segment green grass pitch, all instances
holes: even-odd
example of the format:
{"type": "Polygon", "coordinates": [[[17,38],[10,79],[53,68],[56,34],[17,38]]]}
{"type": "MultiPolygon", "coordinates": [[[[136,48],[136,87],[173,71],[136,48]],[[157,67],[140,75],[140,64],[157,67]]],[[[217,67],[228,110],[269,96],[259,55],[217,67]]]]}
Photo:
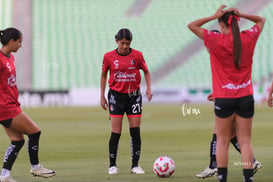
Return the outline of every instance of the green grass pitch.
{"type": "MultiPolygon", "coordinates": [[[[163,181],[174,182],[196,182],[203,181],[194,176],[200,172],[208,165],[209,159],[209,144],[211,139],[214,123],[213,104],[203,105],[184,104],[184,110],[181,110],[183,105],[162,105],[144,104],[141,130],[142,134],[142,153],[140,161],[142,168],[146,171],[146,175],[136,175],[130,174],[130,167],[131,163],[130,154],[130,146],[127,117],[124,118],[122,135],[120,140],[118,157],[117,162],[120,173],[117,175],[111,176],[107,174],[108,164],[108,141],[111,129],[108,112],[98,107],[80,108],[41,108],[23,109],[39,126],[42,130],[40,145],[40,160],[43,165],[51,169],[55,169],[57,173],[55,177],[48,179],[44,179],[33,177],[29,174],[30,167],[25,145],[17,159],[12,171],[12,176],[19,182],[41,182],[45,181],[50,182],[159,182],[163,181]],[[162,155],[167,155],[173,158],[176,164],[176,172],[168,179],[156,177],[152,170],[152,165],[155,159],[162,155]]],[[[264,105],[262,106],[256,106],[253,127],[253,144],[254,154],[257,159],[262,162],[263,167],[261,171],[255,175],[255,182],[273,182],[273,172],[272,168],[273,164],[273,147],[272,143],[273,135],[273,110],[264,105]]],[[[242,181],[242,168],[238,165],[240,161],[240,157],[231,144],[230,148],[228,181],[242,181]]],[[[9,143],[8,139],[3,130],[0,133],[0,153],[2,158],[9,143]]],[[[206,182],[217,181],[216,178],[205,179],[206,182]]]]}

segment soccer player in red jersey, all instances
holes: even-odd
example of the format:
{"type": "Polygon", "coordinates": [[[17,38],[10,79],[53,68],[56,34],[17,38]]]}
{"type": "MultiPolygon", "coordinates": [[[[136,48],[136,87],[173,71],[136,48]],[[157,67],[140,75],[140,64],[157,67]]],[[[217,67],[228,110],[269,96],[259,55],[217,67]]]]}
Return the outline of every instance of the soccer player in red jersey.
{"type": "Polygon", "coordinates": [[[101,76],[101,96],[100,101],[101,107],[105,110],[109,108],[110,117],[112,128],[109,144],[109,156],[110,164],[108,174],[118,174],[118,169],[116,163],[118,145],[121,134],[123,117],[126,112],[126,114],[129,122],[131,141],[132,162],[131,173],[138,174],[145,174],[144,170],[138,165],[139,157],[140,159],[141,144],[140,129],[142,109],[142,95],[140,89],[141,76],[139,69],[143,70],[146,83],[147,86],[145,94],[149,102],[151,100],[153,95],[151,89],[151,80],[149,71],[145,61],[141,52],[130,47],[132,39],[132,32],[128,29],[124,28],[119,30],[115,37],[118,48],[109,52],[104,55],[101,76]],[[108,99],[108,103],[105,96],[105,90],[108,71],[110,71],[108,82],[109,86],[108,99]]]}
{"type": "Polygon", "coordinates": [[[256,15],[241,13],[238,9],[232,8],[225,10],[226,6],[222,5],[217,10],[214,15],[196,20],[188,24],[189,29],[201,39],[204,40],[204,44],[208,48],[210,55],[212,77],[213,97],[215,98],[214,109],[215,114],[217,139],[216,154],[219,181],[223,182],[227,181],[228,150],[233,131],[235,125],[235,131],[240,146],[243,170],[243,174],[245,182],[253,181],[253,153],[251,143],[251,135],[252,121],[254,113],[254,103],[252,81],[251,77],[252,69],[253,55],[256,43],[265,23],[265,18],[256,15]],[[206,23],[218,19],[219,24],[222,34],[213,33],[201,27],[206,23]],[[238,22],[241,17],[256,23],[253,27],[248,30],[240,32],[238,22]]]}
{"type": "Polygon", "coordinates": [[[4,159],[3,166],[0,178],[0,181],[9,182],[16,182],[10,175],[11,169],[15,161],[20,150],[25,142],[24,135],[28,135],[28,150],[31,167],[30,173],[35,176],[48,177],[54,176],[55,172],[51,170],[44,168],[39,162],[38,155],[39,143],[39,139],[41,132],[37,125],[21,110],[19,101],[18,100],[18,92],[16,82],[16,70],[14,62],[14,58],[11,52],[16,52],[22,45],[23,40],[22,35],[20,31],[14,28],[7,28],[7,29],[0,31],[0,38],[2,45],[0,52],[0,70],[1,74],[0,79],[0,124],[2,124],[5,131],[11,141],[11,143],[6,152],[4,159]]]}
{"type": "MultiPolygon", "coordinates": [[[[205,168],[205,170],[197,174],[196,177],[204,179],[205,178],[216,176],[217,176],[217,171],[216,152],[217,137],[216,132],[216,127],[214,126],[213,132],[212,139],[210,143],[210,161],[209,166],[205,168]]],[[[236,150],[240,153],[242,153],[241,152],[237,138],[236,134],[234,133],[230,141],[236,150]]],[[[257,160],[256,160],[254,156],[253,163],[253,174],[255,174],[262,168],[262,164],[257,160]]],[[[213,101],[214,102],[213,94],[209,94],[207,98],[209,101],[213,101]]],[[[221,33],[220,31],[216,30],[211,30],[211,32],[217,33],[221,33]]]]}

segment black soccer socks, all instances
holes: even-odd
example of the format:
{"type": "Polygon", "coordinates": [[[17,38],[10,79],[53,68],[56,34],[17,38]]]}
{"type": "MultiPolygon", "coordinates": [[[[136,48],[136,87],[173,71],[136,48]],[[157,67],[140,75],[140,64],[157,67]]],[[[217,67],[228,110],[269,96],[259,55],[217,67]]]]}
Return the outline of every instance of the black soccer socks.
{"type": "Polygon", "coordinates": [[[140,128],[138,127],[134,127],[136,128],[130,128],[131,144],[132,163],[132,168],[138,166],[138,162],[140,157],[141,145],[140,128]]]}
{"type": "Polygon", "coordinates": [[[217,167],[216,156],[216,134],[213,134],[212,140],[210,144],[210,161],[209,168],[213,169],[217,167]]]}
{"type": "Polygon", "coordinates": [[[11,143],[6,152],[4,158],[3,168],[6,169],[11,170],[12,167],[17,157],[19,152],[24,144],[25,141],[23,140],[19,141],[11,141],[11,143]]]}
{"type": "Polygon", "coordinates": [[[244,182],[253,182],[253,169],[243,169],[244,182]]]}
{"type": "Polygon", "coordinates": [[[115,166],[116,166],[116,162],[118,147],[118,145],[121,134],[117,133],[113,133],[112,131],[111,136],[109,142],[109,153],[110,167],[115,166]]]}
{"type": "Polygon", "coordinates": [[[228,173],[227,167],[222,167],[224,168],[218,168],[218,178],[219,182],[226,182],[227,180],[227,171],[228,173]]]}
{"type": "Polygon", "coordinates": [[[41,132],[41,131],[34,134],[28,135],[29,139],[28,144],[28,150],[30,162],[32,165],[39,164],[38,152],[39,150],[39,141],[41,132]]]}

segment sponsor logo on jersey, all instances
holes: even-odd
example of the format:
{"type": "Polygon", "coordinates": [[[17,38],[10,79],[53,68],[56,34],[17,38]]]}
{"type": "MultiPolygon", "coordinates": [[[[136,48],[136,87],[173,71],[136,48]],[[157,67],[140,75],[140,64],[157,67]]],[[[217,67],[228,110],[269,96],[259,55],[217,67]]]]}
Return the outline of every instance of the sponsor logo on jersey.
{"type": "Polygon", "coordinates": [[[11,88],[12,87],[16,85],[16,77],[13,75],[11,75],[8,79],[7,84],[8,82],[8,86],[9,84],[11,88]]]}
{"type": "Polygon", "coordinates": [[[11,71],[11,67],[7,61],[6,65],[9,70],[10,73],[11,71]]]}
{"type": "Polygon", "coordinates": [[[131,65],[133,65],[127,68],[129,69],[135,69],[136,67],[135,68],[135,63],[136,61],[132,59],[131,61],[131,65]]]}
{"type": "Polygon", "coordinates": [[[225,88],[231,90],[236,90],[240,89],[245,88],[251,84],[251,80],[249,80],[245,83],[239,84],[240,85],[235,85],[231,83],[229,83],[227,84],[222,86],[222,88],[225,88]]]}
{"type": "Polygon", "coordinates": [[[118,72],[115,73],[114,76],[116,82],[125,82],[136,81],[136,73],[126,73],[118,71],[118,72]]]}
{"type": "Polygon", "coordinates": [[[117,69],[119,68],[119,60],[116,60],[114,61],[115,69],[117,69]]]}

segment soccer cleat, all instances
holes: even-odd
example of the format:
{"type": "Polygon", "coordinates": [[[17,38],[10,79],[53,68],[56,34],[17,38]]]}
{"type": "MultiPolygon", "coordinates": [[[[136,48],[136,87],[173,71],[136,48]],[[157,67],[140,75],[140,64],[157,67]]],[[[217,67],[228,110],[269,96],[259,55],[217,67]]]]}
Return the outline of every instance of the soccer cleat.
{"type": "Polygon", "coordinates": [[[136,174],[145,174],[144,170],[139,166],[135,167],[134,166],[131,170],[131,173],[136,174]]]}
{"type": "Polygon", "coordinates": [[[253,175],[255,175],[262,167],[261,163],[259,161],[255,160],[255,162],[253,164],[253,175]]]}
{"type": "Polygon", "coordinates": [[[217,176],[217,168],[212,169],[208,167],[204,170],[204,171],[196,175],[196,177],[200,178],[204,178],[202,179],[214,176],[217,176]]]}
{"type": "Polygon", "coordinates": [[[45,168],[41,165],[38,166],[38,167],[34,169],[35,168],[31,168],[30,172],[33,176],[37,176],[47,178],[51,177],[56,175],[55,171],[47,169],[48,168],[45,168]]]}
{"type": "Polygon", "coordinates": [[[113,175],[114,174],[118,174],[118,168],[115,166],[113,166],[109,168],[108,173],[108,174],[113,175]]]}
{"type": "Polygon", "coordinates": [[[0,176],[0,182],[16,182],[11,176],[3,177],[5,176],[0,176]]]}

